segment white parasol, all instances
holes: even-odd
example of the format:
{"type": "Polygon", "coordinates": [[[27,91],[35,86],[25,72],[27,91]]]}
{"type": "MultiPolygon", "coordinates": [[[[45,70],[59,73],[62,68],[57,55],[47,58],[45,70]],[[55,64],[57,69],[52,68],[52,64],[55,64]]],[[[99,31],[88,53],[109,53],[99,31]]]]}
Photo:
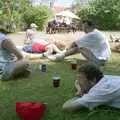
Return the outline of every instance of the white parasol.
{"type": "Polygon", "coordinates": [[[79,19],[79,17],[75,15],[75,14],[68,10],[64,11],[61,12],[56,14],[56,16],[62,16],[71,18],[78,19],[79,19]]]}

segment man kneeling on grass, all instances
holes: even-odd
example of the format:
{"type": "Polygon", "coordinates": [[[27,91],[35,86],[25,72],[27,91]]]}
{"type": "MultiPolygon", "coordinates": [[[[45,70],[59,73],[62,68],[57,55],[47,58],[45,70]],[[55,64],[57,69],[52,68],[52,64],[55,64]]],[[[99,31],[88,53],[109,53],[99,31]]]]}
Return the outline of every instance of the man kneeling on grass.
{"type": "Polygon", "coordinates": [[[120,76],[104,75],[103,74],[99,67],[92,63],[88,63],[81,65],[81,67],[79,68],[79,72],[77,76],[77,80],[75,82],[75,86],[77,89],[77,93],[76,93],[78,97],[76,97],[64,103],[63,108],[63,110],[69,111],[73,111],[84,108],[85,107],[91,110],[96,107],[101,105],[105,105],[113,107],[120,108],[120,76]]]}
{"type": "Polygon", "coordinates": [[[102,66],[106,64],[111,53],[109,44],[108,39],[107,39],[105,34],[99,30],[97,29],[96,28],[96,24],[89,20],[85,20],[82,22],[82,26],[83,30],[86,34],[82,37],[80,37],[76,40],[68,47],[67,46],[66,51],[62,52],[61,54],[57,54],[53,56],[49,56],[49,59],[54,60],[62,60],[64,57],[72,55],[77,53],[81,53],[87,61],[91,61],[99,65],[103,65],[102,66]]]}

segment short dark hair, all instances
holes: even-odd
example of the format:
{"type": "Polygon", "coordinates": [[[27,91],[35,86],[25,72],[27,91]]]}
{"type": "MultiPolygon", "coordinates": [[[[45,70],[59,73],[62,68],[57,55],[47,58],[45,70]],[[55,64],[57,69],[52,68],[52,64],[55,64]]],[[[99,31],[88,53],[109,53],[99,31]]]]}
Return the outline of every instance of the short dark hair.
{"type": "Polygon", "coordinates": [[[85,73],[85,75],[87,79],[87,80],[92,81],[95,77],[97,83],[103,76],[104,76],[102,71],[99,66],[93,63],[89,62],[87,63],[86,63],[80,66],[79,71],[80,73],[81,71],[84,75],[85,73]]]}
{"type": "Polygon", "coordinates": [[[91,20],[83,20],[82,23],[83,24],[87,23],[88,25],[88,26],[96,28],[94,27],[96,27],[96,23],[91,20]]]}

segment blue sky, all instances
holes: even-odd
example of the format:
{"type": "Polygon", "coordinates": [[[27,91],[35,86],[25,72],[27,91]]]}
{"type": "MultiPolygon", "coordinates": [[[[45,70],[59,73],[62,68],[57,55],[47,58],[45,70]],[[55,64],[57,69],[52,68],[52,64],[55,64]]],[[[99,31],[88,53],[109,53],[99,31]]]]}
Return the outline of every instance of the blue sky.
{"type": "MultiPolygon", "coordinates": [[[[55,0],[56,2],[55,3],[63,5],[69,5],[73,3],[71,2],[75,0],[55,0]]],[[[49,3],[49,0],[32,0],[34,4],[35,3],[40,3],[41,1],[47,3],[49,3]]],[[[51,1],[52,1],[53,0],[51,0],[51,1]]]]}
{"type": "Polygon", "coordinates": [[[73,0],[56,0],[56,3],[60,4],[65,5],[71,4],[73,0]]]}

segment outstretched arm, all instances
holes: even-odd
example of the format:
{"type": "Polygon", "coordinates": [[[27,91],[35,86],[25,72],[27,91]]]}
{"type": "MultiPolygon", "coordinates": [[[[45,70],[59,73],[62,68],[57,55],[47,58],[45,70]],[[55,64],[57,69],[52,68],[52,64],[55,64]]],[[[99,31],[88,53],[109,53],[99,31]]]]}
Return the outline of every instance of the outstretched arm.
{"type": "Polygon", "coordinates": [[[75,97],[67,101],[63,104],[63,110],[68,111],[74,111],[80,109],[84,107],[83,105],[79,103],[78,99],[81,99],[79,97],[75,97]]]}
{"type": "Polygon", "coordinates": [[[66,51],[67,50],[65,54],[65,56],[68,56],[74,54],[78,52],[78,48],[75,42],[73,42],[73,43],[66,47],[66,51]]]}
{"type": "Polygon", "coordinates": [[[78,97],[77,99],[73,99],[69,100],[68,101],[64,103],[63,108],[63,110],[70,111],[74,111],[80,109],[84,107],[89,108],[91,110],[96,107],[102,105],[111,105],[111,101],[113,102],[115,98],[117,100],[120,96],[120,90],[119,92],[120,87],[118,86],[114,87],[111,85],[107,83],[109,82],[104,82],[106,83],[101,84],[103,83],[98,83],[98,85],[92,88],[91,89],[88,93],[83,95],[82,97],[78,97]]]}

